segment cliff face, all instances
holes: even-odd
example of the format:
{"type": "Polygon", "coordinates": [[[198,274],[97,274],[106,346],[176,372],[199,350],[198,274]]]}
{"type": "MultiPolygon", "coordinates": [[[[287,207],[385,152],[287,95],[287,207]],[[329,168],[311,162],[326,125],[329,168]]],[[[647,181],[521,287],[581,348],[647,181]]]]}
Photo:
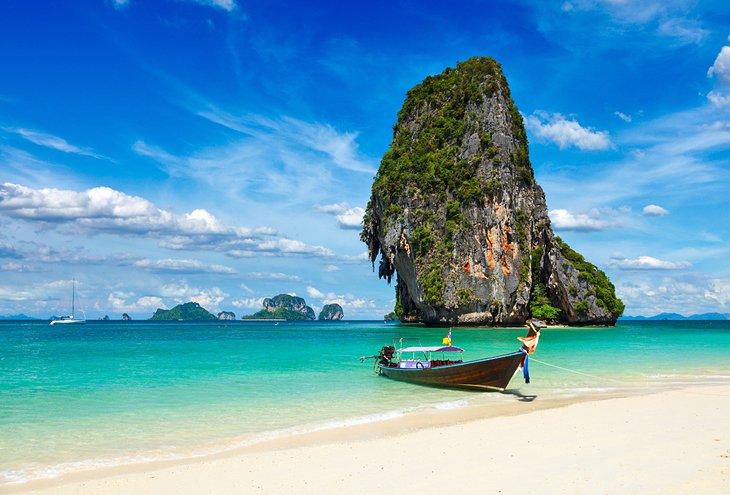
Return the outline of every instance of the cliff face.
{"type": "Polygon", "coordinates": [[[574,324],[614,324],[624,306],[615,296],[613,286],[601,271],[578,255],[552,233],[543,190],[535,183],[523,121],[511,97],[509,87],[497,61],[480,57],[463,62],[435,77],[429,77],[409,91],[396,123],[391,146],[384,156],[373,185],[361,239],[367,244],[373,264],[380,254],[379,277],[389,280],[397,273],[396,311],[404,321],[420,321],[433,325],[501,325],[520,324],[530,317],[544,318],[574,324]]]}

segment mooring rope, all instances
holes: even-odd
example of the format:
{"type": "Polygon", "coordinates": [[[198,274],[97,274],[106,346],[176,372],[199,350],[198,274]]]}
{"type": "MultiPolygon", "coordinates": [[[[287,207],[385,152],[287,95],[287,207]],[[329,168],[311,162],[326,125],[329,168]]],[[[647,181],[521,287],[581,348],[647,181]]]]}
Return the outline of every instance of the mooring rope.
{"type": "Polygon", "coordinates": [[[569,372],[585,376],[602,380],[607,380],[619,383],[624,383],[620,380],[619,380],[603,376],[604,377],[594,375],[563,367],[542,361],[537,359],[533,357],[530,357],[530,360],[538,363],[558,369],[569,372]]]}

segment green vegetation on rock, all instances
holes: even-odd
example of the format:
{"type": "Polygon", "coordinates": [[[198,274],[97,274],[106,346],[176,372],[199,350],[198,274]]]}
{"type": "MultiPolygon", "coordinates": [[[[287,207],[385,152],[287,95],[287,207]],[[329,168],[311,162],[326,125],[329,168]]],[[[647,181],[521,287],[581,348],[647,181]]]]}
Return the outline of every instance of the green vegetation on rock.
{"type": "Polygon", "coordinates": [[[486,195],[494,195],[502,184],[495,180],[482,183],[476,175],[482,160],[495,158],[498,154],[490,135],[483,131],[479,132],[480,160],[465,160],[459,158],[467,129],[477,129],[476,116],[467,113],[467,105],[481,105],[485,96],[489,97],[497,91],[502,91],[508,98],[513,129],[518,140],[518,151],[513,159],[522,167],[528,169],[525,175],[531,178],[532,174],[527,149],[527,137],[521,116],[509,94],[509,89],[499,64],[491,57],[475,57],[446,70],[441,74],[429,77],[409,91],[394,129],[394,138],[390,150],[384,155],[372,191],[389,206],[396,204],[405,192],[418,192],[423,195],[433,195],[444,201],[450,198],[466,204],[480,203],[486,195]],[[417,115],[421,121],[417,127],[409,125],[417,115]]]}
{"type": "Polygon", "coordinates": [[[612,324],[623,309],[605,275],[581,258],[560,252],[551,228],[544,193],[535,182],[523,120],[513,100],[501,66],[491,57],[474,57],[425,80],[409,91],[394,127],[390,149],[383,155],[364,217],[361,239],[366,243],[373,269],[379,256],[378,276],[389,281],[397,273],[395,314],[402,321],[440,325],[465,324],[511,325],[532,317],[577,324],[612,324]],[[588,302],[576,309],[581,300],[588,302]]]}
{"type": "Polygon", "coordinates": [[[333,303],[324,305],[324,306],[318,317],[318,320],[323,320],[332,321],[341,320],[344,316],[344,312],[342,308],[338,303],[333,303]]]}
{"type": "Polygon", "coordinates": [[[547,289],[540,276],[541,259],[544,252],[544,248],[540,247],[532,251],[530,265],[533,284],[530,296],[529,306],[531,317],[537,319],[550,321],[555,320],[560,316],[561,310],[553,305],[549,298],[547,289]]]}
{"type": "MultiPolygon", "coordinates": [[[[468,110],[484,103],[485,99],[499,92],[506,98],[513,132],[516,136],[517,150],[512,158],[526,183],[533,181],[527,148],[527,138],[522,119],[512,99],[500,65],[492,57],[475,57],[446,70],[441,74],[429,77],[409,91],[394,128],[393,143],[383,157],[372,188],[373,195],[383,202],[385,222],[396,222],[403,218],[406,203],[417,197],[430,214],[413,216],[417,223],[410,239],[425,297],[432,304],[438,304],[443,300],[444,268],[449,265],[456,240],[467,227],[461,209],[477,205],[500,194],[504,185],[495,178],[479,178],[479,171],[485,162],[501,163],[491,133],[485,131],[478,115],[468,110]],[[478,153],[469,159],[461,158],[467,136],[478,135],[478,153]],[[433,212],[432,205],[443,205],[433,212]]],[[[365,217],[365,227],[360,237],[365,241],[373,204],[369,202],[365,217]]],[[[518,240],[524,243],[524,235],[518,240]]]]}
{"type": "Polygon", "coordinates": [[[217,320],[216,316],[212,314],[202,307],[196,302],[188,302],[176,306],[169,310],[157,309],[151,318],[151,320],[169,321],[176,321],[180,320],[189,321],[194,321],[217,320]]]}
{"type": "MultiPolygon", "coordinates": [[[[563,255],[579,273],[579,278],[588,282],[594,287],[596,303],[608,311],[616,318],[622,315],[625,308],[624,304],[620,299],[616,297],[615,288],[603,271],[584,259],[584,257],[572,249],[559,237],[555,236],[555,240],[558,245],[563,255]]],[[[588,311],[589,305],[586,301],[582,301],[575,306],[576,313],[583,314],[588,311]]]]}
{"type": "Polygon", "coordinates": [[[243,319],[283,319],[291,321],[314,320],[315,314],[312,308],[308,306],[303,298],[286,294],[280,294],[272,298],[266,298],[263,302],[263,309],[257,312],[252,315],[244,316],[243,319]]]}
{"type": "Polygon", "coordinates": [[[281,307],[271,310],[263,309],[251,315],[243,316],[242,319],[283,319],[289,321],[297,321],[312,320],[313,318],[307,316],[307,315],[297,311],[294,311],[281,307]]]}

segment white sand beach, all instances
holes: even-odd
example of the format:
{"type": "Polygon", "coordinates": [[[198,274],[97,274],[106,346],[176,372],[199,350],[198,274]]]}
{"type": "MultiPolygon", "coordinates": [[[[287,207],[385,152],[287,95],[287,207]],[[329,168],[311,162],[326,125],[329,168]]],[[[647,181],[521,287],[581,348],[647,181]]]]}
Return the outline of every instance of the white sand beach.
{"type": "Polygon", "coordinates": [[[378,494],[382,493],[549,494],[730,494],[730,384],[687,388],[645,395],[583,402],[548,408],[535,403],[519,403],[505,415],[478,419],[469,408],[411,416],[395,421],[285,439],[216,457],[174,463],[142,465],[88,473],[29,484],[5,486],[0,492],[65,495],[160,494],[378,494]]]}

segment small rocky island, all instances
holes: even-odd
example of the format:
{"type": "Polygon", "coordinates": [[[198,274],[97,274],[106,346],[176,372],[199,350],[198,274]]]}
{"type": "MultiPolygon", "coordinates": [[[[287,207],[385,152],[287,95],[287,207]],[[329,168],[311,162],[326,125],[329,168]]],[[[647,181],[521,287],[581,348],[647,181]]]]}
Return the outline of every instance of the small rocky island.
{"type": "Polygon", "coordinates": [[[236,317],[234,312],[226,311],[222,311],[218,313],[217,318],[218,320],[229,321],[235,321],[236,317]]]}
{"type": "Polygon", "coordinates": [[[344,313],[342,308],[339,304],[334,303],[330,304],[326,304],[323,308],[318,317],[318,320],[325,321],[335,321],[342,320],[344,316],[344,313]]]}
{"type": "Polygon", "coordinates": [[[543,190],[535,181],[525,128],[500,65],[492,58],[477,56],[426,80],[409,91],[394,127],[391,147],[384,155],[372,187],[372,194],[366,210],[361,238],[366,243],[373,266],[380,255],[378,274],[389,281],[396,274],[396,314],[400,320],[437,326],[456,325],[518,325],[533,317],[577,325],[592,324],[613,325],[625,307],[615,294],[614,287],[604,273],[577,253],[552,232],[543,190]]]}
{"type": "Polygon", "coordinates": [[[315,313],[313,309],[307,305],[304,299],[300,297],[287,294],[280,294],[272,298],[265,298],[263,301],[263,308],[252,315],[244,316],[241,319],[281,319],[289,321],[315,320],[315,313]]]}
{"type": "Polygon", "coordinates": [[[162,321],[198,321],[217,320],[216,316],[212,314],[202,307],[196,302],[188,302],[186,303],[177,305],[169,310],[157,309],[151,318],[151,320],[162,321]]]}

